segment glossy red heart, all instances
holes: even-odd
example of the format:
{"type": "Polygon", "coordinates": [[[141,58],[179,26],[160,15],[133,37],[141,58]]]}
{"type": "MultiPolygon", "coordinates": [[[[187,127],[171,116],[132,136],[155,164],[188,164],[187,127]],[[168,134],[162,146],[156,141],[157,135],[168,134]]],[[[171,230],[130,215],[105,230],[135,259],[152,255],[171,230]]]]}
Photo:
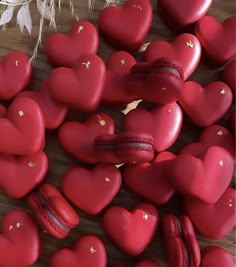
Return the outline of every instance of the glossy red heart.
{"type": "Polygon", "coordinates": [[[182,0],[178,1],[178,5],[177,6],[174,0],[159,0],[157,3],[157,8],[158,14],[164,23],[171,29],[176,31],[181,30],[183,30],[191,26],[207,13],[212,4],[213,0],[206,0],[194,1],[182,0]]]}
{"type": "Polygon", "coordinates": [[[97,163],[98,161],[94,153],[94,141],[96,136],[106,134],[113,134],[115,129],[114,123],[111,117],[110,117],[104,113],[96,113],[98,114],[91,115],[86,122],[82,123],[74,121],[64,123],[61,127],[59,131],[59,140],[65,150],[78,159],[88,163],[97,163]]]}
{"type": "Polygon", "coordinates": [[[183,117],[181,109],[177,103],[173,103],[161,106],[157,106],[150,111],[142,109],[136,109],[129,112],[125,117],[124,123],[124,127],[126,131],[134,131],[140,132],[147,133],[153,136],[154,142],[154,149],[159,152],[168,149],[172,145],[173,145],[177,138],[180,132],[182,125],[182,121],[183,117]]]}
{"type": "Polygon", "coordinates": [[[45,127],[44,120],[42,112],[40,108],[36,102],[29,98],[23,97],[19,97],[14,100],[11,104],[8,110],[7,118],[0,118],[0,153],[15,155],[31,155],[41,150],[44,145],[45,133],[45,127]]]}
{"type": "Polygon", "coordinates": [[[209,126],[214,123],[218,120],[226,113],[230,106],[232,102],[233,97],[231,89],[224,83],[219,81],[213,82],[210,83],[203,88],[201,85],[193,81],[187,81],[184,86],[185,86],[182,97],[179,101],[181,106],[193,122],[195,124],[198,126],[205,127],[209,126]]]}
{"type": "Polygon", "coordinates": [[[231,60],[225,67],[222,73],[221,72],[221,77],[224,82],[230,86],[235,96],[236,92],[236,63],[236,59],[233,60],[231,60]]]}
{"type": "Polygon", "coordinates": [[[223,23],[219,22],[216,18],[209,16],[205,16],[198,21],[195,27],[195,34],[199,39],[204,50],[209,59],[210,59],[215,63],[219,65],[223,65],[224,64],[236,55],[236,45],[235,47],[236,39],[236,34],[235,36],[236,28],[236,16],[232,16],[227,18],[223,23]]]}
{"type": "Polygon", "coordinates": [[[230,154],[224,149],[220,147],[213,146],[206,150],[206,152],[199,158],[195,157],[191,155],[183,154],[178,156],[174,159],[169,162],[169,168],[167,174],[170,182],[176,191],[180,192],[188,196],[192,196],[197,198],[207,203],[216,203],[225,191],[229,185],[231,181],[233,175],[234,169],[234,162],[230,154]]]}
{"type": "MultiPolygon", "coordinates": [[[[138,262],[133,266],[135,267],[160,267],[160,265],[152,260],[146,259],[144,260],[142,260],[138,262]]],[[[112,265],[112,267],[126,267],[125,265],[119,264],[114,264],[116,265],[112,265]]]]}
{"type": "Polygon", "coordinates": [[[73,24],[67,34],[57,33],[50,35],[47,39],[45,45],[45,52],[50,63],[54,66],[58,66],[71,67],[81,55],[86,54],[96,54],[98,49],[99,38],[97,30],[89,21],[80,20],[73,24]]]}
{"type": "Polygon", "coordinates": [[[48,84],[48,79],[44,80],[40,86],[38,91],[25,91],[19,94],[18,96],[22,96],[31,98],[38,103],[43,113],[45,121],[45,128],[48,129],[55,129],[59,127],[64,120],[67,113],[68,108],[64,105],[56,101],[51,95],[49,91],[48,84]]]}
{"type": "Polygon", "coordinates": [[[131,52],[138,50],[141,46],[151,26],[152,20],[152,7],[149,0],[127,0],[122,7],[118,7],[112,6],[106,8],[100,12],[98,23],[101,33],[106,39],[110,43],[115,47],[119,49],[131,52]]]}
{"type": "Polygon", "coordinates": [[[126,88],[127,79],[131,68],[136,62],[135,58],[130,54],[126,52],[122,51],[117,51],[112,54],[108,59],[106,63],[107,72],[105,85],[102,98],[103,101],[108,104],[127,104],[135,99],[134,96],[130,95],[126,88]]]}
{"type": "Polygon", "coordinates": [[[3,118],[7,116],[7,110],[5,106],[0,104],[0,118],[3,118]]]}
{"type": "Polygon", "coordinates": [[[0,154],[0,165],[1,173],[0,182],[0,186],[6,194],[10,197],[18,199],[23,197],[44,180],[45,177],[48,170],[48,158],[44,152],[41,151],[33,155],[24,157],[17,157],[0,154]]]}
{"type": "Polygon", "coordinates": [[[204,248],[202,251],[202,256],[201,267],[213,267],[211,266],[217,267],[221,267],[225,266],[230,267],[236,267],[236,265],[233,257],[226,249],[216,246],[211,246],[204,248]]]}
{"type": "Polygon", "coordinates": [[[137,255],[143,252],[148,245],[152,239],[155,233],[158,223],[159,219],[158,212],[154,206],[150,204],[143,203],[138,205],[132,212],[130,212],[124,208],[119,206],[114,206],[108,209],[105,214],[103,219],[103,223],[104,229],[110,238],[125,252],[130,255],[137,255]]]}
{"type": "Polygon", "coordinates": [[[79,57],[73,66],[70,68],[61,67],[53,70],[48,76],[49,88],[50,92],[54,98],[54,99],[63,104],[73,108],[78,109],[85,111],[91,111],[95,109],[98,105],[101,99],[105,83],[106,75],[106,70],[105,65],[100,57],[94,54],[86,54],[79,57]]]}
{"type": "Polygon", "coordinates": [[[165,173],[168,166],[167,162],[171,159],[175,158],[174,154],[170,152],[164,151],[157,155],[154,161],[150,163],[134,164],[125,165],[125,168],[123,173],[123,177],[125,182],[128,186],[130,188],[139,195],[152,202],[155,204],[163,204],[167,202],[171,197],[174,193],[173,187],[169,184],[165,173]]]}
{"type": "Polygon", "coordinates": [[[9,53],[4,57],[0,63],[0,100],[9,100],[15,97],[17,93],[18,93],[26,88],[30,82],[32,77],[32,66],[27,55],[21,52],[16,51],[12,51],[14,52],[9,53]]]}
{"type": "Polygon", "coordinates": [[[147,48],[144,55],[144,59],[147,61],[152,61],[163,57],[172,60],[182,68],[184,76],[184,80],[187,80],[197,67],[199,63],[201,55],[201,45],[198,39],[194,35],[185,33],[179,35],[170,43],[166,41],[162,40],[156,40],[150,43],[147,48]]]}
{"type": "Polygon", "coordinates": [[[82,237],[77,241],[72,249],[66,249],[68,248],[61,249],[55,252],[50,258],[50,262],[49,266],[52,267],[90,267],[106,267],[107,261],[107,256],[105,247],[102,241],[98,237],[91,235],[87,235],[82,237]]]}
{"type": "Polygon", "coordinates": [[[120,188],[122,180],[120,172],[118,168],[111,164],[98,164],[91,170],[81,167],[72,167],[64,174],[62,182],[62,187],[65,194],[75,205],[87,213],[95,215],[102,211],[112,200],[118,192],[120,188]]]}
{"type": "Polygon", "coordinates": [[[36,224],[33,219],[29,214],[22,210],[13,210],[6,215],[3,219],[1,224],[0,245],[0,260],[1,266],[8,267],[23,267],[28,266],[36,262],[40,255],[41,250],[40,239],[38,229],[36,224]]]}
{"type": "Polygon", "coordinates": [[[235,205],[236,201],[236,190],[232,188],[228,188],[221,197],[215,204],[207,204],[203,202],[193,198],[186,198],[184,203],[185,209],[189,217],[200,233],[209,238],[214,239],[219,239],[223,238],[235,227],[236,221],[235,222],[236,214],[236,209],[235,205]]]}

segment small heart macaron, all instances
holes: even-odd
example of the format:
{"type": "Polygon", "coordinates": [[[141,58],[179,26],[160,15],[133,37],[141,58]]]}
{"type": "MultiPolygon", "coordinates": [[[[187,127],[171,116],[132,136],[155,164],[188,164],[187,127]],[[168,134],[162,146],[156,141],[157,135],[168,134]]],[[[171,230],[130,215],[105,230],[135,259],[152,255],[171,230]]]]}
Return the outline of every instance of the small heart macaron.
{"type": "Polygon", "coordinates": [[[94,152],[94,141],[97,136],[105,134],[113,134],[115,129],[114,123],[111,117],[104,113],[99,113],[91,115],[84,123],[73,121],[67,122],[62,125],[59,131],[59,140],[61,144],[65,150],[76,158],[85,162],[90,163],[97,163],[98,161],[94,152]]]}
{"type": "Polygon", "coordinates": [[[200,233],[209,238],[214,239],[219,239],[223,238],[235,227],[236,223],[235,219],[236,215],[236,209],[235,205],[236,201],[236,190],[232,188],[228,188],[221,197],[215,204],[207,204],[199,200],[192,198],[185,198],[184,205],[186,211],[191,220],[196,227],[200,233]]]}
{"type": "Polygon", "coordinates": [[[98,56],[94,54],[82,54],[76,61],[71,68],[62,67],[54,69],[48,76],[48,83],[50,92],[55,100],[69,107],[85,111],[91,111],[95,109],[98,105],[102,97],[104,87],[106,78],[106,70],[105,65],[102,59],[98,56]]]}
{"type": "Polygon", "coordinates": [[[36,102],[29,98],[23,97],[16,97],[9,107],[7,115],[7,118],[0,118],[0,153],[8,154],[13,155],[31,155],[37,152],[42,149],[44,145],[45,133],[45,127],[44,118],[42,112],[40,108],[36,102]]]}
{"type": "Polygon", "coordinates": [[[159,221],[159,217],[157,209],[152,204],[142,203],[137,206],[132,212],[130,212],[124,208],[119,206],[114,206],[108,209],[105,213],[103,218],[103,222],[104,230],[113,241],[125,252],[130,255],[137,255],[143,252],[148,245],[152,239],[155,233],[159,221]]]}
{"type": "Polygon", "coordinates": [[[236,41],[236,35],[234,34],[236,31],[236,16],[232,16],[225,19],[223,23],[219,22],[215,17],[209,16],[205,16],[198,21],[195,26],[195,34],[199,39],[205,53],[211,61],[218,65],[223,65],[229,61],[232,58],[236,56],[236,49],[235,45],[236,41]]]}
{"type": "Polygon", "coordinates": [[[73,24],[67,34],[58,33],[52,34],[47,38],[45,45],[45,52],[47,56],[48,60],[53,66],[60,67],[72,67],[73,65],[80,56],[84,54],[96,54],[98,49],[99,38],[97,30],[93,24],[88,21],[83,20],[79,20],[73,24]]]}
{"type": "Polygon", "coordinates": [[[221,78],[226,84],[230,86],[235,96],[236,92],[236,59],[234,59],[227,63],[227,64],[221,74],[221,78]]]}
{"type": "Polygon", "coordinates": [[[171,60],[175,62],[183,71],[184,80],[187,80],[197,67],[199,63],[201,56],[201,45],[197,37],[192,34],[184,33],[179,35],[170,43],[166,41],[157,39],[153,41],[148,45],[146,50],[144,54],[144,59],[149,62],[161,58],[168,58],[171,62],[171,60]]]}
{"type": "Polygon", "coordinates": [[[205,127],[209,126],[214,123],[222,117],[228,110],[232,102],[233,98],[232,92],[230,88],[224,83],[219,81],[212,82],[207,85],[203,87],[198,83],[193,81],[189,81],[184,83],[184,89],[182,97],[179,101],[180,105],[194,124],[201,127],[205,127]]]}
{"type": "Polygon", "coordinates": [[[87,213],[95,215],[102,211],[112,200],[118,192],[120,188],[122,180],[121,178],[121,174],[118,168],[111,164],[98,164],[91,170],[81,167],[73,167],[68,170],[64,175],[62,181],[62,187],[65,194],[75,205],[87,213]]]}
{"type": "Polygon", "coordinates": [[[17,51],[14,51],[9,53],[4,57],[0,63],[0,100],[10,100],[15,97],[18,93],[26,88],[29,84],[31,80],[32,76],[32,66],[27,55],[21,52],[17,51]]]}
{"type": "Polygon", "coordinates": [[[27,194],[34,188],[42,182],[46,176],[48,169],[48,159],[46,155],[42,150],[34,155],[22,157],[13,157],[15,156],[0,154],[0,167],[1,171],[0,186],[6,195],[13,198],[18,199],[23,197],[27,194]]]}
{"type": "Polygon", "coordinates": [[[14,267],[23,267],[31,265],[37,261],[40,255],[41,249],[40,239],[39,234],[38,228],[35,222],[29,213],[22,210],[13,210],[6,214],[1,223],[0,246],[0,260],[1,266],[14,267]]]}
{"type": "Polygon", "coordinates": [[[124,125],[125,130],[127,131],[142,132],[147,133],[153,136],[154,142],[154,149],[158,152],[163,151],[167,149],[172,145],[173,145],[177,138],[180,132],[182,125],[183,115],[181,109],[177,103],[173,103],[165,105],[160,105],[155,107],[150,111],[138,108],[131,111],[125,116],[124,125]]]}
{"type": "Polygon", "coordinates": [[[53,254],[50,258],[49,265],[51,267],[76,267],[74,266],[81,267],[106,267],[107,261],[107,255],[105,247],[102,241],[97,237],[93,235],[85,235],[77,241],[72,249],[64,248],[60,249],[53,254]]]}
{"type": "Polygon", "coordinates": [[[101,11],[99,16],[98,23],[100,32],[111,45],[119,49],[131,52],[138,50],[141,46],[151,26],[152,20],[152,8],[151,4],[149,0],[127,0],[122,7],[118,7],[112,6],[108,7],[101,11]]]}

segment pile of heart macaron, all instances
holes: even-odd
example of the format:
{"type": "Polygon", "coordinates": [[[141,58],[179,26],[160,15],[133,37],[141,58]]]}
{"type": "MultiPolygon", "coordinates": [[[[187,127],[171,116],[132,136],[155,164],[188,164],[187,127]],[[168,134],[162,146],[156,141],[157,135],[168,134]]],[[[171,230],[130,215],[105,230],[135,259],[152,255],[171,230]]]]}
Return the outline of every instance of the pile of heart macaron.
{"type": "MultiPolygon", "coordinates": [[[[12,210],[1,221],[0,252],[0,267],[23,267],[35,263],[43,253],[38,225],[51,236],[62,239],[69,235],[70,231],[79,226],[80,218],[71,203],[87,214],[95,215],[103,213],[103,229],[115,245],[125,253],[133,257],[140,255],[148,246],[156,234],[157,228],[161,228],[166,258],[169,267],[235,267],[233,256],[222,247],[210,246],[200,250],[195,231],[208,238],[215,240],[223,238],[231,232],[235,225],[235,189],[230,187],[234,173],[235,157],[235,111],[232,107],[236,90],[236,16],[229,17],[222,23],[207,14],[213,1],[206,1],[197,9],[187,2],[183,5],[171,7],[168,1],[158,0],[158,14],[171,31],[182,31],[171,43],[158,39],[145,46],[142,62],[137,62],[133,54],[141,49],[152,23],[153,9],[149,0],[127,0],[122,7],[109,6],[100,11],[98,22],[99,32],[110,45],[118,50],[110,55],[106,63],[98,56],[99,37],[97,29],[88,20],[74,23],[67,34],[56,33],[49,36],[45,44],[45,50],[49,63],[54,67],[36,91],[29,90],[33,69],[27,55],[18,51],[11,52],[2,59],[0,69],[0,143],[1,189],[10,198],[21,199],[26,197],[34,216],[23,210],[12,210]],[[46,131],[57,130],[59,141],[64,150],[75,159],[88,165],[73,166],[65,172],[61,181],[63,194],[52,184],[44,182],[48,172],[49,160],[44,150],[46,131]],[[220,70],[219,81],[213,81],[205,86],[188,79],[198,67],[203,51],[208,62],[220,70]],[[201,129],[201,133],[196,142],[183,146],[177,155],[167,150],[177,141],[183,126],[183,120],[201,129]],[[113,118],[104,112],[96,112],[97,106],[123,107],[136,100],[142,100],[139,105],[124,115],[123,131],[117,131],[113,118]],[[131,211],[121,206],[109,205],[121,189],[122,182],[144,200],[131,211]],[[182,196],[183,214],[165,214],[160,218],[157,206],[166,204],[176,192],[182,196]],[[89,117],[84,122],[66,120],[68,110],[87,113],[89,117]],[[223,117],[229,121],[229,129],[216,123],[223,117]],[[223,47],[217,40],[226,40],[223,47]],[[110,23],[113,19],[120,23],[110,23]]],[[[73,248],[58,249],[49,259],[49,267],[106,267],[109,260],[104,243],[99,237],[91,234],[78,239],[73,248]]],[[[161,267],[152,259],[143,259],[136,262],[135,267],[161,267]]],[[[122,262],[111,267],[125,267],[122,262]]]]}

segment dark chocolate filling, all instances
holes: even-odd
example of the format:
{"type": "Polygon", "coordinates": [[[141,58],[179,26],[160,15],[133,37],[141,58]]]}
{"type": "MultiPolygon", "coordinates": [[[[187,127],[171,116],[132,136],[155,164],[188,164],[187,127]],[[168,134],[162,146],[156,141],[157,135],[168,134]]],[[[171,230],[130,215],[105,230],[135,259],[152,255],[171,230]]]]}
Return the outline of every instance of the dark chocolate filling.
{"type": "Polygon", "coordinates": [[[164,66],[157,66],[153,68],[152,71],[156,72],[161,71],[165,71],[170,73],[179,78],[182,78],[182,76],[180,72],[179,73],[178,69],[172,67],[164,66]]]}

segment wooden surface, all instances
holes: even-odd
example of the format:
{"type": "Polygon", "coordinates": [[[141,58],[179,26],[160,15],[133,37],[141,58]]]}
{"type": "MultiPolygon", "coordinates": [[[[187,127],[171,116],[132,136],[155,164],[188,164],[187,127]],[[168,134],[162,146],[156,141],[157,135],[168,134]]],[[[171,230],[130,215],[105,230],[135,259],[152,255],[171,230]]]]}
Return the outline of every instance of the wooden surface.
{"type": "MultiPolygon", "coordinates": [[[[56,250],[64,246],[68,247],[72,246],[76,239],[85,234],[96,234],[105,242],[108,255],[108,266],[114,263],[126,263],[129,267],[137,260],[146,257],[154,259],[160,263],[162,267],[167,266],[166,262],[164,258],[160,231],[157,232],[153,240],[144,253],[137,257],[130,257],[122,252],[108,239],[103,230],[102,225],[102,214],[99,216],[89,216],[77,209],[81,219],[81,222],[77,229],[73,230],[67,238],[63,240],[56,240],[45,233],[41,232],[43,251],[41,258],[32,266],[37,267],[48,266],[48,260],[50,255],[56,250]]],[[[15,20],[8,26],[6,32],[0,32],[0,58],[15,49],[20,50],[30,55],[36,42],[38,29],[39,19],[37,11],[33,3],[31,11],[33,16],[33,32],[31,38],[25,31],[22,36],[16,26],[15,20]]],[[[62,149],[57,140],[57,132],[52,132],[47,134],[46,145],[45,149],[48,155],[50,162],[50,168],[47,177],[47,181],[59,187],[64,172],[71,166],[81,164],[69,157],[62,149]]],[[[236,14],[236,0],[215,0],[208,14],[215,16],[221,21],[230,16],[236,14]]],[[[152,1],[154,12],[153,24],[145,41],[149,41],[160,38],[170,41],[175,35],[168,30],[160,21],[156,13],[156,6],[155,1],[152,1]]],[[[97,26],[97,19],[99,12],[103,7],[105,3],[101,0],[95,0],[94,10],[90,12],[88,8],[87,0],[79,0],[75,10],[80,19],[87,19],[92,22],[97,26]]],[[[37,88],[39,84],[47,75],[51,69],[46,60],[42,46],[36,59],[33,63],[35,71],[35,76],[33,88],[37,88]]],[[[219,245],[229,250],[235,256],[235,230],[222,240],[215,241],[205,238],[198,234],[199,243],[202,248],[209,245],[219,245]]],[[[203,59],[200,66],[191,78],[194,80],[204,84],[216,79],[219,71],[209,67],[203,59]]],[[[131,209],[142,200],[130,192],[123,184],[121,190],[112,203],[112,205],[121,205],[131,209]]],[[[194,128],[185,122],[182,132],[177,142],[170,150],[178,152],[179,148],[185,144],[194,141],[200,132],[198,128],[194,128]]],[[[0,192],[0,220],[9,211],[16,208],[22,208],[29,210],[28,206],[25,200],[16,201],[8,198],[0,192]]],[[[70,14],[69,5],[65,3],[61,14],[57,18],[57,31],[66,32],[75,20],[70,14]]],[[[161,214],[168,211],[181,212],[180,200],[177,195],[169,203],[158,208],[161,214]]],[[[120,111],[101,107],[98,109],[108,112],[116,120],[117,131],[121,131],[123,115],[120,111]]],[[[101,40],[99,54],[105,61],[113,50],[105,42],[101,40]]],[[[80,120],[88,114],[70,113],[69,118],[80,120]]],[[[54,31],[45,24],[42,44],[48,35],[54,31]]],[[[226,120],[221,120],[222,125],[226,125],[226,120]]],[[[231,184],[234,186],[234,179],[231,184]]]]}

